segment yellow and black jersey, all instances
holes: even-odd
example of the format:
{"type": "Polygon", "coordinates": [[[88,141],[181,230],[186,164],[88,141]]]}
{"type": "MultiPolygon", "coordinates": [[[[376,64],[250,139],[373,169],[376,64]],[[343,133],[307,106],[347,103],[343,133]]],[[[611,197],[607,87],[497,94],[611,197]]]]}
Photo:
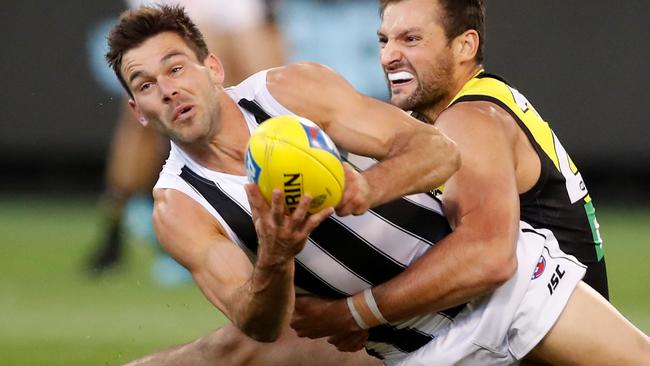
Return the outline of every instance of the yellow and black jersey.
{"type": "Polygon", "coordinates": [[[488,74],[481,70],[468,82],[463,87],[451,102],[450,106],[458,103],[474,101],[487,101],[495,104],[509,113],[526,135],[535,149],[541,161],[541,173],[538,181],[529,191],[520,195],[521,219],[534,227],[551,229],[565,252],[574,256],[589,268],[584,280],[606,297],[608,296],[607,283],[601,238],[593,204],[581,174],[549,125],[521,93],[498,76],[488,74]]]}

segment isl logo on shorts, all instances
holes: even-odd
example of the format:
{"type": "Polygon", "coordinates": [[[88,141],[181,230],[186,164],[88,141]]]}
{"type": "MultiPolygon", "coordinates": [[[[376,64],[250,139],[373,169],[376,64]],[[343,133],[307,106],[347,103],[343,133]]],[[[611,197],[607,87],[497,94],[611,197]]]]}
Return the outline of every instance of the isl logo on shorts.
{"type": "Polygon", "coordinates": [[[546,262],[544,256],[541,256],[536,266],[533,274],[531,279],[533,280],[539,277],[543,274],[544,271],[546,266],[546,262]]]}

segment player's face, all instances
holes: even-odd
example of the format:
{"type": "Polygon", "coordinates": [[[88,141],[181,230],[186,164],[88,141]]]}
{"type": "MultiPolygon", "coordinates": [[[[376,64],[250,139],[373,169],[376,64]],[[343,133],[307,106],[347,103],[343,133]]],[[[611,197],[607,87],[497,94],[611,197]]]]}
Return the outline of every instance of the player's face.
{"type": "Polygon", "coordinates": [[[213,54],[200,63],[194,53],[178,35],[166,31],[147,40],[141,45],[126,52],[122,61],[122,74],[133,95],[133,99],[129,102],[142,124],[149,124],[176,142],[187,144],[204,141],[210,138],[218,126],[220,116],[219,95],[222,91],[223,71],[219,62],[213,54]]]}
{"type": "Polygon", "coordinates": [[[381,61],[386,77],[390,93],[391,103],[405,110],[422,110],[436,105],[449,95],[453,84],[454,67],[451,49],[443,29],[438,19],[439,13],[437,2],[429,0],[407,0],[388,5],[384,12],[378,35],[381,48],[381,61]]]}

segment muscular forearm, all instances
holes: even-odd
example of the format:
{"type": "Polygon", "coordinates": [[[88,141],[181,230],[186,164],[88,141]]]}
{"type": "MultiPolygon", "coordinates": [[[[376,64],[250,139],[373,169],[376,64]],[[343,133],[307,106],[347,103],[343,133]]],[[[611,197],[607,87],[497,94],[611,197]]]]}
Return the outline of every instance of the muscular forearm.
{"type": "Polygon", "coordinates": [[[471,237],[463,228],[458,228],[456,232],[452,233],[405,270],[405,272],[391,280],[373,289],[374,296],[382,313],[391,322],[450,308],[492,291],[512,276],[516,268],[516,258],[514,254],[514,237],[497,237],[489,241],[481,241],[471,237]],[[511,245],[511,248],[498,248],[511,245]]]}
{"type": "MultiPolygon", "coordinates": [[[[517,267],[516,246],[519,229],[519,208],[513,179],[496,177],[480,184],[485,175],[467,173],[467,165],[447,182],[443,201],[446,213],[452,223],[454,230],[413,263],[402,273],[384,284],[372,289],[379,307],[389,321],[405,319],[415,316],[443,310],[466,302],[494,290],[513,275],[517,267]]],[[[469,159],[465,159],[462,164],[473,164],[469,159]]]]}
{"type": "Polygon", "coordinates": [[[234,323],[247,335],[259,341],[271,342],[276,340],[283,326],[288,325],[289,316],[293,310],[294,293],[293,282],[295,267],[294,258],[304,247],[310,232],[333,212],[332,208],[324,209],[309,216],[308,211],[312,198],[308,196],[303,196],[294,211],[290,213],[285,212],[283,197],[279,189],[273,190],[270,208],[255,185],[245,185],[258,238],[257,260],[245,283],[229,296],[229,314],[234,323]]]}
{"type": "MultiPolygon", "coordinates": [[[[342,300],[325,300],[307,296],[296,299],[295,312],[291,325],[297,330],[299,335],[314,338],[357,332],[361,329],[371,328],[386,322],[396,322],[423,315],[435,313],[459,305],[493,290],[511,276],[516,266],[516,259],[491,257],[486,252],[486,248],[495,249],[495,243],[473,240],[461,229],[459,237],[440,242],[398,276],[387,282],[342,300]]],[[[505,249],[504,254],[512,251],[505,249]]]]}
{"type": "Polygon", "coordinates": [[[294,292],[293,282],[294,272],[294,263],[293,259],[277,263],[266,263],[259,260],[254,269],[250,280],[245,283],[234,296],[236,300],[231,312],[233,323],[247,335],[255,340],[263,342],[271,342],[276,340],[281,330],[286,324],[293,308],[294,292]]]}
{"type": "MultiPolygon", "coordinates": [[[[460,156],[454,143],[444,135],[427,131],[423,131],[404,142],[404,146],[396,146],[389,156],[363,173],[370,186],[370,190],[373,194],[373,206],[388,202],[401,196],[413,193],[429,191],[441,185],[460,167],[460,156]]],[[[430,130],[428,125],[425,130],[430,130]]]]}

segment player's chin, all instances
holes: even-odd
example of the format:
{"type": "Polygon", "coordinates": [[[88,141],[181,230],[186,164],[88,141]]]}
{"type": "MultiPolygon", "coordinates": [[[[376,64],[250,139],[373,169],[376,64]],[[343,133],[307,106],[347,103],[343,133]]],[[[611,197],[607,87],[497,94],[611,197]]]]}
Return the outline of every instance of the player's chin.
{"type": "Polygon", "coordinates": [[[407,86],[403,86],[391,88],[391,92],[390,103],[402,109],[410,109],[410,103],[411,97],[417,89],[414,85],[409,85],[407,86]]]}
{"type": "Polygon", "coordinates": [[[191,144],[201,142],[206,140],[206,134],[202,131],[197,129],[188,128],[184,129],[178,129],[171,134],[174,136],[173,140],[186,144],[191,144]]]}
{"type": "Polygon", "coordinates": [[[391,94],[390,103],[395,106],[401,109],[407,110],[410,109],[409,99],[409,95],[408,95],[404,93],[400,93],[398,94],[391,94]]]}

